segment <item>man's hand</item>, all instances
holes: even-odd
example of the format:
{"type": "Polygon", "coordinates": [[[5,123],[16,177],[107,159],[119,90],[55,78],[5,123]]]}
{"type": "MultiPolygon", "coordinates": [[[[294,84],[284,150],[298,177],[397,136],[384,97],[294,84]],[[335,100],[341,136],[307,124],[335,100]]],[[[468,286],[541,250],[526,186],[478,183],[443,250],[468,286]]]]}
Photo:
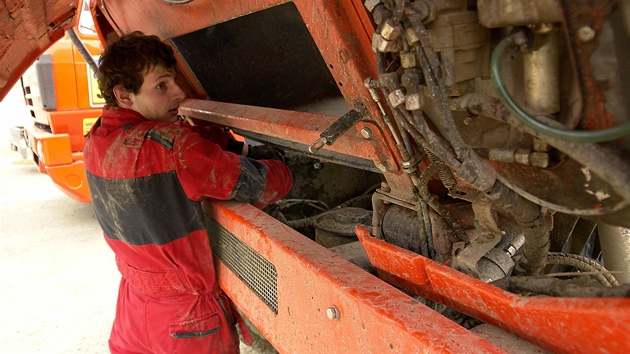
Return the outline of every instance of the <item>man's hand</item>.
{"type": "Polygon", "coordinates": [[[263,159],[268,159],[279,160],[283,162],[285,161],[284,155],[285,155],[284,151],[271,146],[265,145],[259,145],[253,146],[249,145],[248,150],[247,157],[258,160],[263,159]]]}

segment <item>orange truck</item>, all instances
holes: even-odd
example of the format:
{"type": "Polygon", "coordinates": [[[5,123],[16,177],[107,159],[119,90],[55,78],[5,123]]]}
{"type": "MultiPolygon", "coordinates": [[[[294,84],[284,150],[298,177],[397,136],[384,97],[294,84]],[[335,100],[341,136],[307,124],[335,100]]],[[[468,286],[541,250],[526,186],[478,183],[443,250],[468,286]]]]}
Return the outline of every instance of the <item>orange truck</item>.
{"type": "Polygon", "coordinates": [[[48,174],[58,188],[73,199],[87,203],[91,202],[84,169],[82,152],[85,134],[100,115],[104,100],[101,96],[93,71],[71,39],[71,35],[77,36],[92,56],[96,56],[101,52],[102,48],[92,23],[92,18],[86,3],[80,1],[78,5],[84,10],[79,13],[77,25],[69,30],[75,33],[68,33],[37,58],[34,64],[22,75],[21,80],[26,106],[30,114],[29,121],[24,127],[14,127],[12,133],[14,137],[12,144],[14,150],[21,149],[35,164],[40,172],[48,174]]]}
{"type": "MultiPolygon", "coordinates": [[[[157,36],[176,50],[178,83],[189,97],[180,104],[180,115],[221,125],[246,138],[284,149],[296,185],[287,197],[262,211],[243,203],[205,200],[203,205],[221,286],[269,344],[282,353],[524,353],[549,351],[559,353],[630,353],[630,102],[627,98],[630,73],[630,8],[625,0],[194,0],[92,0],[89,6],[100,43],[135,30],[157,36]]],[[[40,54],[80,20],[77,1],[13,1],[0,8],[0,64],[0,98],[40,54]]]]}

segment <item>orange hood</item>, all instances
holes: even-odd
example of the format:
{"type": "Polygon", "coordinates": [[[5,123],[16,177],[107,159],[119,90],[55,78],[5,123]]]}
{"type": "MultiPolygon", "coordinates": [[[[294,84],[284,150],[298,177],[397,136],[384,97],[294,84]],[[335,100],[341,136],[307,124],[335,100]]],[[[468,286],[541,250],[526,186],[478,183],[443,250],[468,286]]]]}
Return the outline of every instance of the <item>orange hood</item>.
{"type": "Polygon", "coordinates": [[[9,0],[0,3],[0,102],[31,64],[49,47],[64,36],[65,31],[74,25],[78,17],[78,0],[9,0]]]}

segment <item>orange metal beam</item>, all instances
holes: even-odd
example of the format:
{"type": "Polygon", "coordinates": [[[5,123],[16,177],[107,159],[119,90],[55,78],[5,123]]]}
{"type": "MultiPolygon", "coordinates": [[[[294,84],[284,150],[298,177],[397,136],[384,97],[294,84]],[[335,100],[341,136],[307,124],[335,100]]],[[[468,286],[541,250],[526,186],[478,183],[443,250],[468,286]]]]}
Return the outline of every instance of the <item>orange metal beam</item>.
{"type": "MultiPolygon", "coordinates": [[[[366,154],[375,162],[375,166],[384,161],[388,162],[379,166],[386,169],[384,175],[390,186],[393,196],[402,200],[407,200],[414,189],[409,177],[397,170],[401,159],[394,140],[378,109],[364,85],[364,79],[376,76],[376,59],[371,47],[371,37],[374,31],[374,26],[361,0],[296,0],[290,2],[295,5],[300,15],[346,102],[351,108],[363,104],[371,113],[365,118],[378,128],[374,129],[380,142],[376,148],[377,159],[370,152],[375,148],[367,148],[366,154]],[[399,162],[389,163],[389,159],[394,159],[399,162]]],[[[106,2],[92,2],[93,7],[98,7],[116,31],[127,32],[134,30],[140,30],[147,34],[154,34],[165,40],[186,34],[275,6],[289,2],[285,0],[249,0],[236,2],[227,0],[199,0],[180,5],[174,5],[159,1],[153,2],[110,0],[106,2]]],[[[308,134],[309,145],[319,138],[319,134],[327,127],[323,122],[332,122],[332,119],[323,119],[315,134],[308,134]]],[[[189,84],[196,88],[187,90],[191,93],[203,91],[190,73],[183,69],[185,79],[192,80],[189,84]]],[[[356,147],[366,145],[362,144],[354,147],[352,156],[364,157],[362,150],[356,147]]],[[[348,132],[357,135],[364,125],[358,125],[348,132]]],[[[264,120],[258,119],[256,123],[261,124],[264,120]]],[[[181,112],[188,115],[189,111],[185,110],[181,112]]],[[[232,113],[234,118],[238,117],[237,113],[232,113]]],[[[226,126],[234,126],[224,121],[226,126]]],[[[326,147],[334,151],[335,147],[326,147]]],[[[203,110],[212,111],[208,107],[203,110]]],[[[202,99],[207,97],[194,97],[202,99]]]]}
{"type": "Polygon", "coordinates": [[[244,243],[275,266],[277,274],[277,315],[244,284],[237,275],[221,262],[217,262],[220,285],[226,292],[279,351],[289,353],[417,353],[422,352],[495,353],[503,351],[473,334],[412,298],[338,256],[250,205],[236,202],[218,202],[204,201],[204,211],[244,243]],[[339,312],[339,319],[329,319],[326,311],[334,306],[339,312]]]}
{"type": "MultiPolygon", "coordinates": [[[[205,100],[187,99],[180,105],[180,113],[190,117],[208,121],[225,126],[304,145],[304,150],[319,138],[320,133],[340,117],[311,113],[242,105],[205,100]]],[[[331,146],[326,145],[322,150],[328,150],[355,157],[371,160],[375,166],[385,161],[389,169],[387,173],[388,182],[393,190],[411,190],[413,187],[409,178],[402,170],[398,169],[398,165],[390,149],[385,143],[384,134],[377,125],[371,122],[359,122],[355,129],[351,129],[343,135],[331,146]],[[369,126],[374,135],[368,141],[359,133],[361,129],[369,126]]]]}
{"type": "Polygon", "coordinates": [[[630,353],[630,298],[573,298],[527,297],[512,294],[424,257],[372,237],[367,229],[359,226],[357,230],[357,234],[367,253],[371,263],[382,272],[383,277],[395,284],[429,299],[445,304],[454,309],[504,329],[532,342],[555,352],[584,353],[604,352],[609,353],[630,353]]]}
{"type": "MultiPolygon", "coordinates": [[[[367,18],[364,10],[360,16],[356,9],[363,6],[355,0],[297,0],[292,1],[297,8],[311,35],[348,102],[362,95],[366,103],[370,101],[369,95],[363,87],[363,79],[375,75],[375,58],[371,51],[371,23],[367,18]]],[[[159,1],[152,2],[116,0],[111,0],[104,3],[94,5],[101,8],[122,31],[140,30],[148,34],[155,34],[164,39],[172,38],[271,7],[290,2],[285,0],[264,0],[232,1],[228,0],[196,1],[180,5],[174,5],[159,1]]]]}
{"type": "MultiPolygon", "coordinates": [[[[225,103],[213,101],[188,99],[180,107],[180,113],[191,117],[213,122],[225,126],[301,144],[307,147],[318,139],[320,133],[340,117],[321,114],[276,109],[225,103]]],[[[391,164],[393,168],[397,168],[392,155],[388,150],[377,151],[376,144],[363,138],[357,130],[352,129],[338,139],[333,145],[324,147],[323,149],[370,160],[378,160],[382,157],[391,164]]],[[[358,123],[362,126],[367,123],[358,123]]]]}

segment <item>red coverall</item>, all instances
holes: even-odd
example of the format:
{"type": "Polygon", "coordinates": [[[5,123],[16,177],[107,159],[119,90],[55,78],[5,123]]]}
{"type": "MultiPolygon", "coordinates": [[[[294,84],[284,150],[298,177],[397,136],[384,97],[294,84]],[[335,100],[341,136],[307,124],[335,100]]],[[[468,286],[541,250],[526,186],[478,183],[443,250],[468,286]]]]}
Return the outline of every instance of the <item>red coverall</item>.
{"type": "Polygon", "coordinates": [[[239,341],[235,331],[236,314],[232,311],[231,302],[218,287],[209,239],[199,201],[205,197],[221,200],[234,199],[263,207],[286,195],[292,186],[291,174],[287,166],[276,160],[254,160],[224,151],[232,146],[237,153],[243,146],[217,127],[192,127],[186,124],[149,121],[133,110],[106,106],[100,119],[87,136],[84,151],[84,160],[95,212],[108,244],[116,254],[116,262],[122,275],[115,318],[109,343],[111,353],[238,353],[239,341]]]}

